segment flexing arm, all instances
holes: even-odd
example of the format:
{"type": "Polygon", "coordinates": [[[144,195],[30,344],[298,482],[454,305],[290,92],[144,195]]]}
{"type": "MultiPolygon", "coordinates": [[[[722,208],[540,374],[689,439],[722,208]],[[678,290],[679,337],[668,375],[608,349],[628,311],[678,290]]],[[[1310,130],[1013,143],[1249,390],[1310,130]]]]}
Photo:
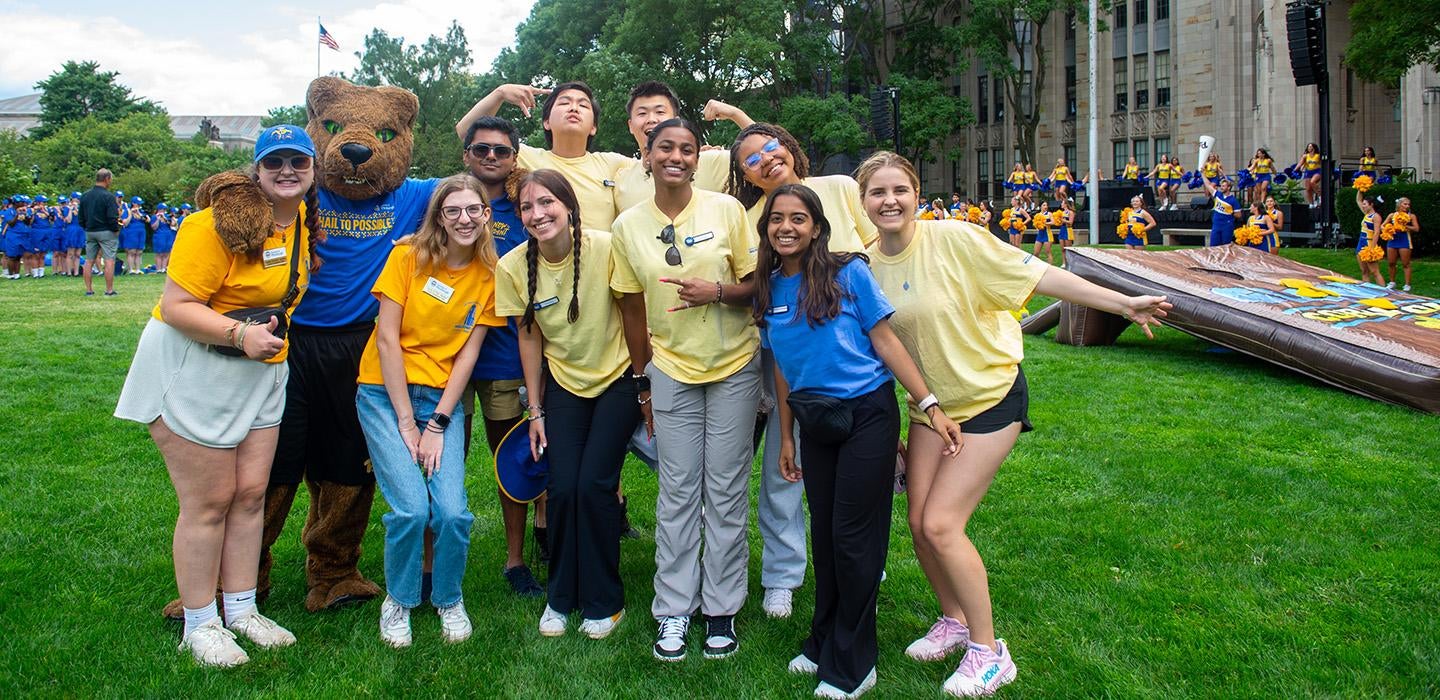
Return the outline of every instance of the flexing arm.
{"type": "Polygon", "coordinates": [[[736,124],[739,128],[743,129],[754,123],[753,119],[741,109],[729,104],[712,98],[704,106],[702,112],[702,118],[707,121],[729,120],[736,124]]]}

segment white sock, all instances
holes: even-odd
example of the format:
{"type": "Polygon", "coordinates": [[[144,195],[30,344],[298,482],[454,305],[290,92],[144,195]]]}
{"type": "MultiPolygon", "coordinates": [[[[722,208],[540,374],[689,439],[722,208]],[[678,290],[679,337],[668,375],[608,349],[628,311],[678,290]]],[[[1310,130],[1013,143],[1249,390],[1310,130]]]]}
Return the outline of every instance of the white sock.
{"type": "Polygon", "coordinates": [[[184,608],[184,613],[185,623],[182,637],[187,636],[195,629],[218,616],[218,610],[215,602],[212,598],[207,605],[199,609],[184,608]]]}
{"type": "Polygon", "coordinates": [[[256,610],[256,587],[244,591],[232,593],[227,591],[223,593],[224,612],[225,622],[228,626],[236,621],[249,615],[256,610]]]}

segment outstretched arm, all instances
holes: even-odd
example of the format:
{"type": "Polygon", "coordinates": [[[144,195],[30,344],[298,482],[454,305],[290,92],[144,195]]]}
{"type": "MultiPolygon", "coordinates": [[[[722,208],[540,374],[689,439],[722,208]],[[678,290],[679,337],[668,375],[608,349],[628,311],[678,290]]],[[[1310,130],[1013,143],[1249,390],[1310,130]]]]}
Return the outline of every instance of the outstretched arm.
{"type": "Polygon", "coordinates": [[[456,132],[458,137],[463,140],[471,123],[483,116],[494,116],[502,104],[507,103],[518,106],[526,117],[530,116],[531,112],[536,106],[536,97],[550,94],[550,89],[517,84],[504,84],[496,88],[476,103],[456,124],[456,132]]]}
{"type": "Polygon", "coordinates": [[[1146,295],[1142,296],[1128,296],[1092,283],[1064,269],[1051,267],[1046,269],[1035,289],[1036,293],[1065,300],[1099,310],[1120,315],[1141,326],[1147,337],[1154,338],[1150,326],[1167,315],[1167,310],[1174,306],[1163,296],[1146,295]]]}

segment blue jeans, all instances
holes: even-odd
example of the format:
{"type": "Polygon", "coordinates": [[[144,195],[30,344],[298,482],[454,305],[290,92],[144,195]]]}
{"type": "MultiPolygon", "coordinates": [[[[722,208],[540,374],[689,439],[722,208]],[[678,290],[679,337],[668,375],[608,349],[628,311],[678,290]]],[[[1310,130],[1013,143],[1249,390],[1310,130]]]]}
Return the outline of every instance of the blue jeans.
{"type": "MultiPolygon", "coordinates": [[[[359,384],[356,400],[358,417],[366,439],[376,481],[391,511],[382,517],[386,529],[384,559],[387,592],[401,605],[410,609],[420,605],[424,532],[428,528],[435,533],[431,602],[437,607],[448,607],[462,600],[461,584],[465,570],[473,515],[468,509],[464,480],[464,409],[457,404],[449,427],[445,430],[439,470],[428,481],[399,436],[396,413],[383,385],[359,384]]],[[[441,396],[442,389],[410,384],[407,389],[417,423],[423,432],[441,396]]]]}

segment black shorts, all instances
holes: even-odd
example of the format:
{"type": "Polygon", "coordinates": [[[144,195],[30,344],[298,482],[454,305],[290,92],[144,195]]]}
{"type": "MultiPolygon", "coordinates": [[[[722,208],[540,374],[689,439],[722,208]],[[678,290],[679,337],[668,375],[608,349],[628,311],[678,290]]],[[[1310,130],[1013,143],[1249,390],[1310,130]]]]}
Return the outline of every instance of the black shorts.
{"type": "Polygon", "coordinates": [[[1008,393],[995,405],[980,414],[961,424],[962,433],[975,434],[986,434],[1001,430],[1018,421],[1021,425],[1021,432],[1028,432],[1034,429],[1028,416],[1028,385],[1022,368],[1017,365],[1017,376],[1008,393]]]}
{"type": "Polygon", "coordinates": [[[371,322],[337,328],[291,327],[288,359],[289,373],[285,409],[279,431],[277,449],[270,476],[270,485],[295,485],[306,479],[349,485],[361,485],[373,482],[375,476],[369,466],[367,445],[357,417],[356,398],[360,359],[374,327],[371,322]]]}

